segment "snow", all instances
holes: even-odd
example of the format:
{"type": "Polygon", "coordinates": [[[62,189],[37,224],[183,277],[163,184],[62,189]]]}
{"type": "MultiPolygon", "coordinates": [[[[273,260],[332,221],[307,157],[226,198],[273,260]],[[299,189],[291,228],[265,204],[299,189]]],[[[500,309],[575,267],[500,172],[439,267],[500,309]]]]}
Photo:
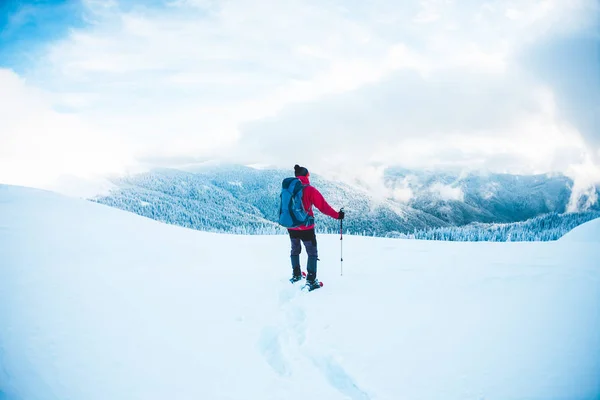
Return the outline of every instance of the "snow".
{"type": "Polygon", "coordinates": [[[581,225],[564,236],[559,240],[566,242],[591,242],[600,243],[600,218],[599,218],[581,225]]]}
{"type": "Polygon", "coordinates": [[[600,395],[600,255],[598,220],[587,223],[557,242],[485,243],[441,242],[344,236],[344,275],[340,277],[340,241],[337,235],[319,235],[319,277],[326,285],[313,293],[304,293],[286,281],[290,274],[288,240],[286,236],[250,236],[213,234],[171,226],[99,204],[42,191],[0,185],[0,400],[77,399],[403,399],[597,399],[600,395]]]}

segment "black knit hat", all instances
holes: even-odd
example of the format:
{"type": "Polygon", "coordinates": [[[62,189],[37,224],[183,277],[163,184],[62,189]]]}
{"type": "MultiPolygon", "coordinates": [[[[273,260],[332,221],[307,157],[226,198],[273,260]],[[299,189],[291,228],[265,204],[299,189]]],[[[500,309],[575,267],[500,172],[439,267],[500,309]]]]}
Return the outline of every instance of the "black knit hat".
{"type": "Polygon", "coordinates": [[[310,173],[309,172],[307,169],[307,168],[299,166],[300,165],[296,165],[294,166],[295,176],[306,176],[310,173]]]}

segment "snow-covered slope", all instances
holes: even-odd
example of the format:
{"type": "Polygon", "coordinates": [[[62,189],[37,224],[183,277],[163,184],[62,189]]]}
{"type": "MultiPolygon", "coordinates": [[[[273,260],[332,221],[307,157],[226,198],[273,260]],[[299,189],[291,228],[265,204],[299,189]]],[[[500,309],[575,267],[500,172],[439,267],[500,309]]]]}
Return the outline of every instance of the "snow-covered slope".
{"type": "MultiPolygon", "coordinates": [[[[142,174],[124,177],[115,181],[119,188],[104,196],[95,197],[95,201],[164,222],[205,231],[233,233],[278,233],[285,232],[277,223],[279,208],[279,198],[282,180],[290,175],[289,171],[275,170],[260,170],[238,166],[213,168],[196,173],[167,169],[156,170],[142,174]]],[[[344,206],[351,217],[345,227],[353,232],[377,233],[382,236],[389,231],[411,232],[433,227],[448,226],[445,222],[429,214],[400,203],[376,198],[366,190],[325,180],[317,176],[312,176],[311,181],[323,194],[336,210],[344,206]]],[[[337,221],[317,213],[316,218],[321,227],[336,233],[339,225],[337,221]]]]}
{"type": "MultiPolygon", "coordinates": [[[[353,237],[344,237],[344,277],[339,277],[340,237],[321,235],[319,275],[326,287],[308,294],[289,284],[288,239],[284,236],[238,236],[211,234],[163,224],[99,204],[24,188],[0,186],[0,400],[73,399],[162,399],[598,399],[600,391],[600,245],[579,240],[544,243],[452,243],[353,237]]],[[[576,229],[571,235],[584,236],[598,231],[596,221],[576,229]]]]}
{"type": "MultiPolygon", "coordinates": [[[[560,240],[566,242],[586,242],[595,243],[600,247],[600,218],[585,223],[563,236],[560,240]]],[[[600,259],[598,263],[600,266],[600,259]]]]}
{"type": "MultiPolygon", "coordinates": [[[[350,232],[383,237],[427,231],[431,229],[465,225],[473,222],[490,223],[509,223],[523,221],[550,213],[564,213],[571,195],[572,180],[563,176],[526,176],[495,174],[483,175],[401,170],[392,168],[386,171],[382,183],[376,190],[362,182],[350,185],[312,173],[311,181],[334,208],[344,207],[348,216],[345,226],[350,232]]],[[[160,169],[136,175],[126,176],[114,180],[115,188],[105,195],[94,197],[95,201],[164,222],[205,231],[233,233],[276,233],[281,231],[277,224],[281,180],[290,175],[290,170],[272,169],[257,169],[236,165],[203,166],[187,172],[170,169],[160,169]]],[[[322,229],[336,232],[339,226],[336,221],[317,213],[317,220],[322,229]]],[[[564,216],[565,223],[557,228],[562,232],[575,221],[564,216]]],[[[532,240],[540,232],[527,230],[527,240],[532,240]]],[[[590,210],[600,211],[599,204],[594,204],[590,210]]]]}

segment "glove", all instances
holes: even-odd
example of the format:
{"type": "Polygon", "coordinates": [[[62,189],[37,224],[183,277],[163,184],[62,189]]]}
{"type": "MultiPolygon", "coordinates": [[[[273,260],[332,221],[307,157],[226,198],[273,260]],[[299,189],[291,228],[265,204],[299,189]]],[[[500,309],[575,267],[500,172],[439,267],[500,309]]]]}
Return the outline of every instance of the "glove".
{"type": "Polygon", "coordinates": [[[340,210],[338,214],[338,218],[339,220],[343,220],[345,216],[345,214],[343,210],[340,210]]]}

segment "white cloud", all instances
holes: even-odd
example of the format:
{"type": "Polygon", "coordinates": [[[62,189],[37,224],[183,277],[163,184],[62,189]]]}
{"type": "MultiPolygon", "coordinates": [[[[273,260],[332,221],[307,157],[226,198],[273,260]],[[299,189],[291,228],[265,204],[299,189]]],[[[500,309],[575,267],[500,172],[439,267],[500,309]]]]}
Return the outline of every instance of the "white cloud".
{"type": "MultiPolygon", "coordinates": [[[[350,175],[370,184],[375,193],[385,193],[380,172],[385,165],[398,164],[412,167],[459,166],[517,172],[564,171],[590,153],[578,130],[556,110],[554,91],[521,69],[514,54],[538,40],[588,27],[594,21],[590,14],[597,9],[593,0],[523,2],[515,0],[471,4],[442,0],[403,2],[387,1],[351,4],[340,1],[248,1],[175,0],[160,8],[142,3],[126,8],[116,1],[85,0],[88,27],[71,31],[69,36],[48,46],[37,65],[28,66],[27,84],[13,76],[1,78],[11,88],[0,95],[0,101],[14,105],[2,121],[3,171],[0,181],[34,184],[50,180],[63,173],[98,174],[122,169],[133,161],[223,158],[248,164],[259,163],[285,165],[306,162],[313,170],[356,171],[350,175]],[[27,99],[14,103],[12,97],[27,99]]],[[[398,187],[392,196],[409,199],[412,194],[398,187]]]]}
{"type": "Polygon", "coordinates": [[[461,187],[443,184],[439,182],[437,182],[430,186],[429,185],[428,191],[436,197],[442,200],[464,201],[464,193],[461,187]]]}
{"type": "MultiPolygon", "coordinates": [[[[315,165],[318,171],[323,171],[322,175],[329,179],[344,181],[351,185],[368,190],[368,194],[376,201],[382,201],[390,197],[390,189],[385,186],[384,179],[385,166],[369,165],[364,165],[360,163],[352,164],[348,162],[343,170],[335,169],[319,169],[318,167],[323,165],[315,165]]],[[[307,164],[300,163],[302,166],[307,164]]]]}
{"type": "Polygon", "coordinates": [[[408,203],[414,196],[414,191],[410,186],[411,180],[415,179],[412,177],[405,177],[401,180],[395,180],[394,185],[391,189],[390,187],[391,193],[391,198],[396,201],[404,203],[408,203]]]}
{"type": "Polygon", "coordinates": [[[591,157],[586,157],[582,163],[570,166],[566,172],[567,176],[570,176],[574,181],[571,195],[567,210],[569,212],[583,211],[587,209],[598,202],[597,186],[600,181],[600,166],[592,162],[591,157]]]}
{"type": "Polygon", "coordinates": [[[393,190],[392,194],[392,198],[393,200],[405,203],[409,202],[414,196],[412,189],[408,188],[404,188],[398,187],[393,190]]]}
{"type": "Polygon", "coordinates": [[[501,172],[542,173],[548,171],[563,171],[571,164],[580,162],[587,148],[578,131],[557,115],[552,94],[547,88],[533,85],[506,89],[511,80],[501,80],[491,85],[478,79],[472,79],[473,88],[446,86],[446,82],[453,82],[454,74],[437,82],[401,76],[396,79],[352,94],[328,99],[328,103],[317,103],[281,113],[278,117],[250,125],[240,143],[240,152],[246,151],[259,158],[271,158],[275,163],[286,164],[289,160],[302,159],[321,170],[328,170],[353,164],[400,165],[409,168],[442,168],[447,167],[480,168],[501,172]],[[401,88],[409,90],[412,96],[406,97],[401,88]],[[306,151],[305,143],[310,145],[310,152],[306,151]]]}
{"type": "Polygon", "coordinates": [[[46,100],[44,93],[34,88],[29,87],[26,83],[10,70],[0,69],[0,85],[3,89],[0,101],[0,183],[15,184],[42,187],[52,187],[64,174],[84,178],[92,178],[108,173],[122,171],[129,161],[127,149],[120,139],[105,132],[100,132],[77,117],[73,115],[56,112],[46,100]]]}

